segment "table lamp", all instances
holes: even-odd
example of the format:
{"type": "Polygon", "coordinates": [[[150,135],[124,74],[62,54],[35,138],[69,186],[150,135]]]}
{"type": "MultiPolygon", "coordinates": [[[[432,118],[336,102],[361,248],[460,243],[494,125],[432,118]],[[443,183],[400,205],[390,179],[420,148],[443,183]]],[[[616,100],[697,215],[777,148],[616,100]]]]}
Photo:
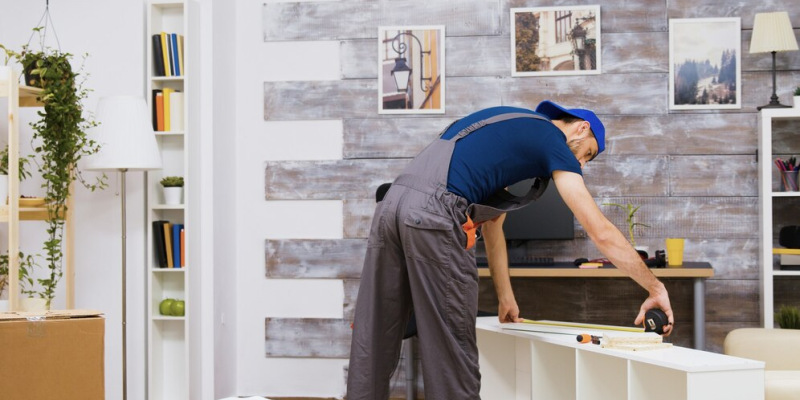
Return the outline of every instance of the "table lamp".
{"type": "Polygon", "coordinates": [[[766,105],[756,108],[760,110],[763,108],[786,108],[791,106],[780,104],[776,91],[776,52],[791,51],[798,51],[798,46],[787,11],[782,12],[756,13],[753,30],[749,54],[772,52],[772,76],[773,90],[770,102],[766,105]]]}
{"type": "Polygon", "coordinates": [[[126,171],[144,171],[158,169],[162,166],[160,154],[146,103],[143,98],[131,96],[113,96],[101,98],[98,104],[95,117],[99,125],[89,131],[89,137],[101,146],[99,152],[88,157],[84,170],[107,171],[117,171],[121,173],[122,243],[122,305],[123,399],[127,399],[126,323],[126,171]]]}

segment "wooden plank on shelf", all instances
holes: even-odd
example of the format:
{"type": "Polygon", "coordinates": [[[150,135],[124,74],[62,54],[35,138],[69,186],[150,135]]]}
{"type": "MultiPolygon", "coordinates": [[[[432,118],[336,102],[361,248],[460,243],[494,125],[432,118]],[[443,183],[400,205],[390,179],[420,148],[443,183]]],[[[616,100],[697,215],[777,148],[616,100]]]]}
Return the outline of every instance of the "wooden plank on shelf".
{"type": "Polygon", "coordinates": [[[409,160],[401,160],[385,159],[378,160],[305,161],[290,161],[268,162],[265,168],[265,196],[267,200],[288,200],[300,199],[309,200],[363,198],[374,197],[376,189],[383,183],[392,181],[403,171],[409,160]]]}
{"type": "Polygon", "coordinates": [[[654,101],[654,99],[663,99],[667,97],[668,81],[666,73],[636,73],[634,74],[611,74],[572,76],[527,77],[523,79],[502,79],[502,105],[522,107],[530,107],[548,99],[553,99],[572,108],[588,108],[599,114],[667,114],[667,104],[663,101],[654,101]],[[604,90],[596,90],[600,86],[604,90]],[[633,86],[637,90],[630,90],[633,86]]]}
{"type": "Polygon", "coordinates": [[[500,0],[462,0],[458,2],[433,2],[422,0],[397,0],[389,2],[356,1],[352,2],[317,2],[265,3],[262,10],[263,32],[264,41],[308,40],[360,39],[377,38],[379,26],[440,25],[446,25],[445,32],[448,37],[459,36],[478,36],[495,35],[500,33],[500,0]]]}
{"type": "Polygon", "coordinates": [[[755,155],[706,155],[702,156],[669,156],[670,196],[758,196],[758,166],[755,155]]]}
{"type": "MultiPolygon", "coordinates": [[[[264,82],[264,120],[309,120],[383,117],[378,114],[378,83],[376,79],[346,79],[348,80],[319,81],[264,82]]],[[[446,92],[448,98],[459,99],[459,102],[447,102],[446,116],[461,116],[485,108],[500,105],[501,91],[499,80],[493,77],[453,77],[446,80],[446,92]]],[[[417,114],[406,116],[412,118],[425,118],[431,115],[417,114]]]]}
{"type": "MultiPolygon", "coordinates": [[[[633,2],[622,2],[614,0],[504,0],[503,10],[513,8],[566,6],[579,5],[601,5],[601,31],[604,35],[609,33],[624,32],[662,32],[668,30],[666,5],[663,0],[644,0],[633,2]]],[[[510,29],[510,12],[502,13],[503,20],[501,24],[506,34],[510,29]]]]}
{"type": "Polygon", "coordinates": [[[787,11],[791,21],[800,21],[800,4],[795,0],[773,0],[753,3],[749,2],[733,2],[726,0],[668,0],[667,5],[667,18],[706,18],[741,17],[741,29],[748,30],[753,29],[753,24],[756,13],[771,12],[778,10],[787,11]]]}
{"type": "Polygon", "coordinates": [[[266,258],[266,277],[283,279],[304,278],[356,279],[360,278],[366,246],[366,241],[362,239],[336,239],[332,240],[320,239],[278,239],[276,240],[266,240],[265,246],[266,258]]]}

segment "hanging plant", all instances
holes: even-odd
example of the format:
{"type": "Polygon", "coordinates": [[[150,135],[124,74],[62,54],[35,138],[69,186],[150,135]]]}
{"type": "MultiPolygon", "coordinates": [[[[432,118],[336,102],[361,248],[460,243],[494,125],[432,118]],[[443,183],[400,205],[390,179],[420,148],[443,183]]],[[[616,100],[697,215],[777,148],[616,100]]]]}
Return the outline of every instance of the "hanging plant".
{"type": "MultiPolygon", "coordinates": [[[[42,297],[47,299],[49,305],[55,294],[55,289],[63,274],[63,257],[62,246],[67,206],[71,184],[77,180],[92,191],[106,187],[106,175],[101,175],[93,184],[84,180],[78,168],[79,159],[99,151],[100,145],[88,138],[86,130],[98,124],[84,116],[82,103],[90,91],[84,88],[83,66],[75,73],[70,63],[72,54],[45,48],[38,52],[29,50],[26,44],[20,53],[5,51],[16,58],[25,71],[30,71],[30,80],[40,85],[43,90],[39,98],[45,109],[37,113],[40,119],[30,124],[33,129],[34,150],[39,172],[44,180],[42,187],[46,190],[45,201],[48,205],[47,238],[43,246],[46,263],[50,276],[38,280],[43,288],[42,297]]],[[[41,27],[33,30],[39,32],[41,27]]]]}

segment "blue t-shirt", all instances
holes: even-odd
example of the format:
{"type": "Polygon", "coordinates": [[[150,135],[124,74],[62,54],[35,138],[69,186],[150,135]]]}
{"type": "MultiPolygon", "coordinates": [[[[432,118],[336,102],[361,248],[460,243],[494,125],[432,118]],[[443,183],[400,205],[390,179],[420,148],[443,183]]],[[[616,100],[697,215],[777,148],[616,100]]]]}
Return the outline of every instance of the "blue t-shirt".
{"type": "MultiPolygon", "coordinates": [[[[581,174],[580,163],[567,145],[566,138],[562,131],[549,121],[530,118],[515,118],[482,127],[457,142],[449,168],[447,189],[473,203],[480,203],[499,190],[526,179],[537,178],[551,178],[554,171],[561,170],[581,174]]],[[[527,109],[503,106],[490,108],[474,113],[457,121],[441,138],[449,139],[471,124],[502,113],[536,113],[527,109]]]]}

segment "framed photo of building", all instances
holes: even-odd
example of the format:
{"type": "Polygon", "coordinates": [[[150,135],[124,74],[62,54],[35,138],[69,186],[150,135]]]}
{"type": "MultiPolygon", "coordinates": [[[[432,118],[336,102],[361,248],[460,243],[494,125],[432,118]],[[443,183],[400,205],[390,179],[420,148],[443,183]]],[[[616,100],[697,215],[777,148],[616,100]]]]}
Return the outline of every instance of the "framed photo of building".
{"type": "Polygon", "coordinates": [[[379,27],[378,38],[378,110],[380,114],[445,114],[445,26],[402,26],[400,27],[379,27]]]}
{"type": "Polygon", "coordinates": [[[511,24],[512,76],[575,75],[601,74],[601,64],[600,5],[591,5],[587,6],[576,6],[529,8],[511,8],[511,24]]]}
{"type": "Polygon", "coordinates": [[[690,19],[669,19],[669,109],[674,110],[718,109],[741,109],[741,22],[740,18],[694,18],[690,19]]]}

